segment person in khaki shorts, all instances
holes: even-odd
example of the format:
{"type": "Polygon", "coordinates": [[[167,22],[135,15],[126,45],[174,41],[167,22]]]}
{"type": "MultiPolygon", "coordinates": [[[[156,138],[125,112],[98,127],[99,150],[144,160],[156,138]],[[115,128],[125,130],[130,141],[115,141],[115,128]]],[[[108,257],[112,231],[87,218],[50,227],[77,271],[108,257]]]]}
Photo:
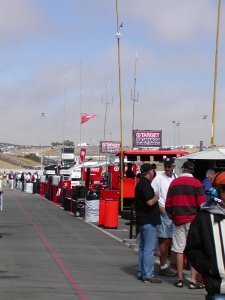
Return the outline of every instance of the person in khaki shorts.
{"type": "Polygon", "coordinates": [[[164,276],[173,277],[178,274],[168,266],[167,262],[169,249],[173,236],[173,222],[168,216],[165,210],[165,203],[168,190],[170,184],[177,176],[174,172],[175,165],[173,157],[168,157],[164,159],[164,172],[158,175],[154,178],[152,182],[152,186],[155,192],[159,197],[158,204],[159,202],[160,214],[161,224],[157,226],[157,230],[158,242],[160,253],[160,264],[159,275],[164,276]]]}
{"type": "MultiPolygon", "coordinates": [[[[183,286],[183,254],[186,244],[187,237],[189,228],[191,223],[195,218],[200,208],[200,206],[205,200],[205,196],[203,188],[201,182],[197,179],[193,177],[194,169],[195,167],[193,162],[188,161],[183,164],[182,169],[182,173],[179,177],[174,179],[171,183],[168,190],[165,207],[169,217],[173,220],[174,224],[174,232],[172,250],[176,255],[177,270],[178,274],[178,278],[174,285],[177,287],[182,288],[183,286]]],[[[189,289],[199,289],[204,287],[201,283],[196,280],[197,274],[196,270],[191,266],[191,281],[189,285],[189,289]]]]}

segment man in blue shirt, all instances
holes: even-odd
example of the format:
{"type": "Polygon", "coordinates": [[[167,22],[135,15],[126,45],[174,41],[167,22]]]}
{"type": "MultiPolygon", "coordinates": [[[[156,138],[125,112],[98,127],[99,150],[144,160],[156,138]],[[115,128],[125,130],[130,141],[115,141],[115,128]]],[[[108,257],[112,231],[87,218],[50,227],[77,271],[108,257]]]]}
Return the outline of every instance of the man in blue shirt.
{"type": "Polygon", "coordinates": [[[202,182],[203,188],[205,193],[206,199],[207,202],[209,199],[209,195],[208,197],[207,193],[210,189],[212,186],[212,178],[213,178],[215,174],[215,170],[213,169],[208,169],[206,172],[206,177],[202,182]]]}

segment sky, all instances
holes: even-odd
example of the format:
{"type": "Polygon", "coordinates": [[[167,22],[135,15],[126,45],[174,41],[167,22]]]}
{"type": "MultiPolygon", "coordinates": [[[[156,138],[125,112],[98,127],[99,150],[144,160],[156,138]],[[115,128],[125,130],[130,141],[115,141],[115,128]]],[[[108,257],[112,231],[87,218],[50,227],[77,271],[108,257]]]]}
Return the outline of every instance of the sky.
{"type": "MultiPolygon", "coordinates": [[[[119,93],[118,50],[117,43],[116,0],[0,0],[0,106],[1,110],[0,127],[0,142],[30,145],[49,145],[53,142],[71,140],[77,145],[80,141],[96,145],[104,138],[108,141],[120,141],[122,132],[123,145],[132,146],[133,103],[135,103],[134,112],[134,129],[143,130],[162,130],[162,146],[191,144],[199,145],[202,140],[206,146],[210,145],[212,114],[218,2],[214,0],[118,0],[119,24],[123,24],[120,30],[121,99],[119,93]],[[80,113],[96,114],[96,117],[80,126],[80,113]],[[136,102],[131,101],[131,91],[136,91],[136,102]],[[120,113],[122,113],[122,131],[120,120],[120,113]]],[[[225,109],[225,4],[222,0],[218,56],[218,73],[215,118],[215,145],[225,145],[225,124],[223,116],[225,109]]]]}

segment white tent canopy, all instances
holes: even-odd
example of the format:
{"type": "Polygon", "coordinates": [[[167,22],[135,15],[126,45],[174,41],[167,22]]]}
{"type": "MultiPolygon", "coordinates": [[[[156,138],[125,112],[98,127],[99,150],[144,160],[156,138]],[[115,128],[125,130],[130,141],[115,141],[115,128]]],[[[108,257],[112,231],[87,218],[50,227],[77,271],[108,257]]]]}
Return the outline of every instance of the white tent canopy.
{"type": "Polygon", "coordinates": [[[215,161],[216,160],[225,160],[225,148],[217,148],[215,149],[210,149],[202,151],[192,153],[188,155],[180,157],[175,159],[176,168],[175,169],[176,174],[178,174],[178,176],[181,172],[181,168],[184,162],[189,160],[207,160],[207,161],[211,160],[215,161]]]}

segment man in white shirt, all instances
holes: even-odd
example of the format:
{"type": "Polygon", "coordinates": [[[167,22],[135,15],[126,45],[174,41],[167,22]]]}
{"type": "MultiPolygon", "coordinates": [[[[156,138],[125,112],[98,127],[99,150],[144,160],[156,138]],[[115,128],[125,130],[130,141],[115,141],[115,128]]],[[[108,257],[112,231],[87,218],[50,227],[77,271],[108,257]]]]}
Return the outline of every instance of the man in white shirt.
{"type": "Polygon", "coordinates": [[[159,275],[172,277],[176,276],[176,272],[169,268],[167,261],[168,252],[169,248],[173,235],[173,222],[169,218],[165,210],[165,204],[167,193],[169,186],[173,179],[177,177],[174,173],[174,169],[175,165],[174,162],[174,158],[168,156],[164,161],[164,172],[158,175],[154,178],[152,182],[152,186],[155,192],[159,197],[158,201],[160,210],[161,225],[158,225],[157,231],[159,248],[160,252],[160,268],[159,275]]]}

